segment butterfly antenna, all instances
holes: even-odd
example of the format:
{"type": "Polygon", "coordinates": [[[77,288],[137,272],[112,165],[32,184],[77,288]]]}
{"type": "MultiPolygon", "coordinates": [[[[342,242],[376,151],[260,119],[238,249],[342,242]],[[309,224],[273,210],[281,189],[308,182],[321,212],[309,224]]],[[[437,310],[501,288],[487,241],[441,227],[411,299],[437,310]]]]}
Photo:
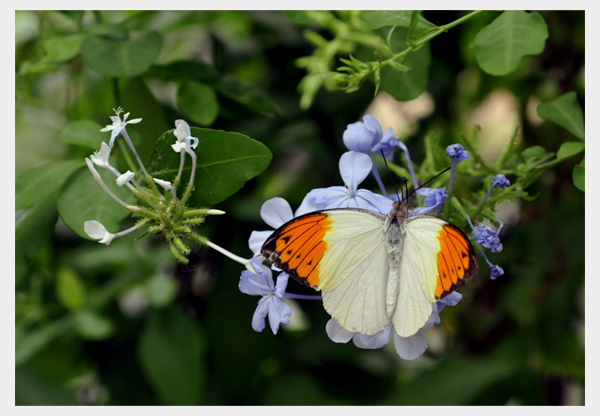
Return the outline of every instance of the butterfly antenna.
{"type": "MultiPolygon", "coordinates": [[[[387,162],[386,158],[384,154],[383,149],[380,149],[380,152],[383,158],[391,182],[393,186],[397,196],[400,200],[400,196],[398,193],[398,191],[395,184],[388,165],[387,162]]],[[[405,180],[406,182],[406,178],[402,178],[405,180]]],[[[402,180],[401,182],[401,187],[402,185],[402,180]]],[[[404,197],[404,192],[403,195],[404,197]]]]}
{"type": "Polygon", "coordinates": [[[450,167],[447,168],[430,179],[424,183],[422,184],[407,195],[407,197],[411,195],[423,187],[427,184],[434,180],[452,168],[450,167]]]}
{"type": "Polygon", "coordinates": [[[402,194],[402,199],[404,202],[408,202],[408,181],[406,177],[402,177],[400,183],[402,194]]]}

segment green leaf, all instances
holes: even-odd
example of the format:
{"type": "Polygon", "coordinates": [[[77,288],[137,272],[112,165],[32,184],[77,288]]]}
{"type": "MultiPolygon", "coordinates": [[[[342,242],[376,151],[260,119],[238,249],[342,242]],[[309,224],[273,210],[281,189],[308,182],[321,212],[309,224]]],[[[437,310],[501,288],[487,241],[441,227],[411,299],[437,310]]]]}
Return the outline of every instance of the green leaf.
{"type": "Polygon", "coordinates": [[[567,142],[564,142],[559,149],[556,156],[557,160],[562,160],[577,154],[583,151],[585,147],[585,144],[581,142],[576,142],[571,141],[567,142]]]}
{"type": "Polygon", "coordinates": [[[177,103],[180,109],[190,117],[190,119],[199,124],[205,126],[212,124],[215,120],[219,112],[219,104],[214,89],[204,84],[197,82],[191,81],[180,85],[177,91],[177,103]]]}
{"type": "Polygon", "coordinates": [[[539,105],[537,109],[537,114],[541,117],[552,121],[566,129],[580,139],[583,140],[585,135],[583,113],[581,107],[578,103],[576,93],[572,91],[550,101],[539,105]]]}
{"type": "MultiPolygon", "coordinates": [[[[408,10],[392,11],[376,10],[374,11],[365,11],[361,16],[361,18],[371,30],[373,30],[388,26],[398,26],[408,28],[411,22],[412,11],[408,10]]],[[[419,15],[414,32],[414,37],[417,38],[421,37],[430,32],[437,30],[437,26],[431,23],[419,15]]]]}
{"type": "Polygon", "coordinates": [[[155,31],[136,31],[125,34],[116,30],[110,31],[104,34],[89,34],[84,40],[81,46],[83,61],[93,69],[103,75],[111,77],[132,77],[140,74],[148,70],[154,62],[162,50],[162,37],[155,31]]]}
{"type": "Polygon", "coordinates": [[[165,405],[196,405],[201,404],[204,381],[204,370],[203,363],[204,343],[202,334],[196,323],[175,306],[165,309],[153,310],[148,322],[142,333],[138,349],[138,355],[141,365],[154,389],[165,405]]]}
{"type": "Polygon", "coordinates": [[[76,406],[82,404],[77,402],[73,391],[55,381],[41,375],[29,368],[15,368],[15,406],[76,406]]]}
{"type": "Polygon", "coordinates": [[[251,110],[271,114],[277,114],[279,110],[262,90],[255,86],[241,81],[229,76],[222,76],[211,66],[202,63],[189,61],[181,61],[162,66],[154,66],[149,73],[165,81],[181,82],[182,83],[192,80],[196,81],[214,89],[218,94],[231,100],[251,110]]]}
{"type": "Polygon", "coordinates": [[[68,331],[72,324],[72,320],[68,317],[60,320],[45,322],[33,328],[28,328],[26,324],[21,323],[17,323],[15,327],[15,365],[20,366],[44,349],[51,341],[68,331]]]}
{"type": "Polygon", "coordinates": [[[576,187],[582,191],[585,191],[585,159],[583,159],[580,164],[576,165],[573,171],[573,180],[576,187]]]}
{"type": "MultiPolygon", "coordinates": [[[[30,208],[18,219],[15,229],[15,262],[20,267],[19,271],[23,272],[26,266],[28,258],[34,254],[44,246],[50,238],[55,227],[58,217],[56,206],[57,193],[38,204],[30,208]]],[[[16,274],[17,281],[22,277],[22,274],[16,274]]]]}
{"type": "Polygon", "coordinates": [[[18,210],[31,206],[45,199],[55,192],[60,189],[70,176],[77,170],[85,164],[82,160],[69,160],[49,163],[29,170],[24,172],[17,177],[15,183],[15,209],[18,210]]]}
{"type": "Polygon", "coordinates": [[[56,294],[59,301],[64,307],[72,311],[81,309],[86,299],[86,290],[85,286],[78,275],[72,268],[62,267],[57,271],[56,290],[56,294]]]}
{"type": "MultiPolygon", "coordinates": [[[[95,220],[103,224],[108,231],[113,233],[118,231],[121,220],[132,213],[112,199],[93,178],[92,174],[87,170],[81,170],[62,192],[57,202],[58,211],[63,221],[81,237],[90,239],[83,229],[84,221],[95,220]]],[[[125,202],[132,203],[135,199],[130,190],[124,186],[119,188],[115,183],[116,178],[114,174],[105,169],[100,169],[99,173],[111,191],[125,202]]]]}
{"type": "MultiPolygon", "coordinates": [[[[264,171],[270,162],[272,155],[268,148],[261,143],[241,134],[203,128],[191,127],[191,135],[199,139],[199,143],[196,149],[198,163],[195,181],[195,188],[190,199],[190,204],[197,207],[210,206],[222,201],[242,188],[244,183],[264,171]]],[[[180,155],[172,150],[171,146],[175,141],[173,130],[169,130],[160,137],[146,165],[151,176],[173,182],[178,172],[180,161],[180,155]]],[[[190,179],[191,168],[191,161],[188,155],[182,179],[181,191],[190,179]]]]}
{"type": "Polygon", "coordinates": [[[475,56],[482,70],[492,75],[505,75],[515,70],[519,65],[522,58],[527,55],[536,55],[542,52],[545,46],[545,41],[548,37],[548,28],[542,16],[537,13],[527,13],[523,11],[505,11],[490,24],[481,29],[474,41],[474,50],[475,56]]]}
{"type": "Polygon", "coordinates": [[[308,16],[304,10],[284,10],[284,14],[287,18],[293,22],[298,24],[305,25],[309,24],[313,22],[313,19],[308,16]]]}
{"type": "Polygon", "coordinates": [[[538,157],[542,155],[545,151],[545,149],[541,146],[539,146],[535,145],[537,146],[532,146],[524,150],[521,154],[523,157],[528,158],[538,157]]]}
{"type": "Polygon", "coordinates": [[[52,36],[45,40],[44,44],[44,48],[47,54],[53,61],[60,62],[69,60],[80,53],[81,44],[84,38],[84,34],[74,34],[70,35],[57,36],[59,35],[52,36]]]}
{"type": "Polygon", "coordinates": [[[190,80],[198,81],[207,84],[211,84],[219,78],[219,74],[214,67],[201,62],[193,61],[178,61],[165,65],[153,66],[150,71],[150,75],[156,76],[164,81],[183,82],[190,80]]]}
{"type": "Polygon", "coordinates": [[[69,123],[60,133],[59,138],[63,143],[72,144],[85,147],[94,150],[99,150],[102,142],[104,141],[108,143],[110,136],[100,131],[104,127],[90,120],[80,120],[69,123]]]}
{"type": "MultiPolygon", "coordinates": [[[[416,98],[427,88],[429,68],[431,57],[429,43],[425,43],[419,50],[409,53],[402,64],[410,69],[404,72],[388,66],[381,69],[381,77],[380,90],[389,94],[398,100],[403,101],[408,101],[416,98]]],[[[408,29],[403,28],[396,28],[391,37],[392,49],[396,52],[403,51],[406,47],[405,40],[408,29]]]]}
{"type": "Polygon", "coordinates": [[[78,313],[75,317],[75,328],[78,335],[85,339],[94,340],[101,340],[110,337],[114,331],[114,325],[112,321],[92,311],[85,310],[78,313]]]}
{"type": "Polygon", "coordinates": [[[218,93],[238,103],[251,110],[271,114],[276,114],[278,111],[276,107],[262,90],[252,85],[238,80],[229,76],[225,76],[221,78],[213,85],[218,93]]]}

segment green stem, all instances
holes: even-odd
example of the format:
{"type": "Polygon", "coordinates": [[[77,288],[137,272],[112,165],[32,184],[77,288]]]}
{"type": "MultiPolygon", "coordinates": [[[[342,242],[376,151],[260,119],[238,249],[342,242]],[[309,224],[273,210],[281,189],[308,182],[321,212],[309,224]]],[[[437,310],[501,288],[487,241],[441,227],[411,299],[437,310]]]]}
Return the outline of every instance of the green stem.
{"type": "Polygon", "coordinates": [[[474,11],[446,25],[440,26],[439,29],[414,42],[404,50],[386,60],[381,62],[379,65],[374,67],[372,72],[376,69],[380,69],[388,65],[393,61],[396,61],[404,57],[409,53],[416,50],[421,47],[424,43],[428,42],[434,38],[454,27],[470,19],[476,15],[482,12],[482,10],[477,10],[479,11],[474,11]]]}
{"type": "Polygon", "coordinates": [[[439,29],[432,33],[416,41],[413,45],[420,46],[426,42],[427,42],[441,34],[446,32],[450,29],[458,25],[463,23],[478,14],[484,11],[482,10],[476,10],[446,25],[442,25],[439,29]]]}

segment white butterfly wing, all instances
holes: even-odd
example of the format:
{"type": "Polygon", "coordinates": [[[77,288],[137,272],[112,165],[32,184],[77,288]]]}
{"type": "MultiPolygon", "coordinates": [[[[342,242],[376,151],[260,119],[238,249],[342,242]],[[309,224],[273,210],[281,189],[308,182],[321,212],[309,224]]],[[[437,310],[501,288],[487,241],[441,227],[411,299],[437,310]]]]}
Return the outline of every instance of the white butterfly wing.
{"type": "MultiPolygon", "coordinates": [[[[432,304],[435,300],[433,295],[438,274],[437,269],[437,254],[441,248],[437,236],[445,221],[432,217],[424,217],[417,221],[406,220],[402,258],[399,265],[392,265],[392,271],[389,279],[398,279],[399,290],[396,298],[396,306],[393,313],[392,318],[396,332],[403,337],[408,337],[415,334],[425,323],[433,312],[432,304]]],[[[394,296],[393,293],[388,292],[388,296],[394,296]]]]}
{"type": "MultiPolygon", "coordinates": [[[[457,227],[442,219],[431,216],[415,216],[407,219],[405,223],[405,234],[402,259],[398,268],[399,288],[396,307],[392,315],[392,321],[397,333],[404,338],[414,335],[428,320],[433,310],[432,303],[441,299],[469,280],[478,270],[475,252],[467,237],[457,227]]],[[[395,265],[391,265],[390,279],[396,278],[394,273],[395,265]]]]}
{"type": "Polygon", "coordinates": [[[336,210],[327,212],[335,225],[324,239],[329,246],[321,262],[321,281],[318,287],[322,292],[324,307],[346,330],[373,335],[383,330],[390,323],[385,304],[385,291],[388,273],[387,249],[384,243],[383,225],[385,216],[363,210],[336,210]]]}
{"type": "Polygon", "coordinates": [[[386,309],[386,289],[388,270],[387,249],[384,242],[383,224],[385,219],[384,215],[361,209],[333,209],[306,214],[284,225],[266,241],[262,251],[264,255],[292,276],[322,292],[324,306],[327,312],[349,331],[372,335],[382,331],[390,322],[386,309]]]}

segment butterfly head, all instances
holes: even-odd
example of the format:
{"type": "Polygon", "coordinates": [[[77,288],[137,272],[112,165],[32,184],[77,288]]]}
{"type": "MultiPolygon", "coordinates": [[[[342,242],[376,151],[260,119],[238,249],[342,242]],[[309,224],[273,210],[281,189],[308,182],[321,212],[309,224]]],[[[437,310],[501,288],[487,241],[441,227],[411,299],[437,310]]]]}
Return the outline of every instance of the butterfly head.
{"type": "Polygon", "coordinates": [[[391,212],[390,210],[389,216],[392,218],[402,218],[402,219],[406,218],[408,210],[408,204],[406,200],[404,200],[400,199],[393,202],[391,212]]]}

